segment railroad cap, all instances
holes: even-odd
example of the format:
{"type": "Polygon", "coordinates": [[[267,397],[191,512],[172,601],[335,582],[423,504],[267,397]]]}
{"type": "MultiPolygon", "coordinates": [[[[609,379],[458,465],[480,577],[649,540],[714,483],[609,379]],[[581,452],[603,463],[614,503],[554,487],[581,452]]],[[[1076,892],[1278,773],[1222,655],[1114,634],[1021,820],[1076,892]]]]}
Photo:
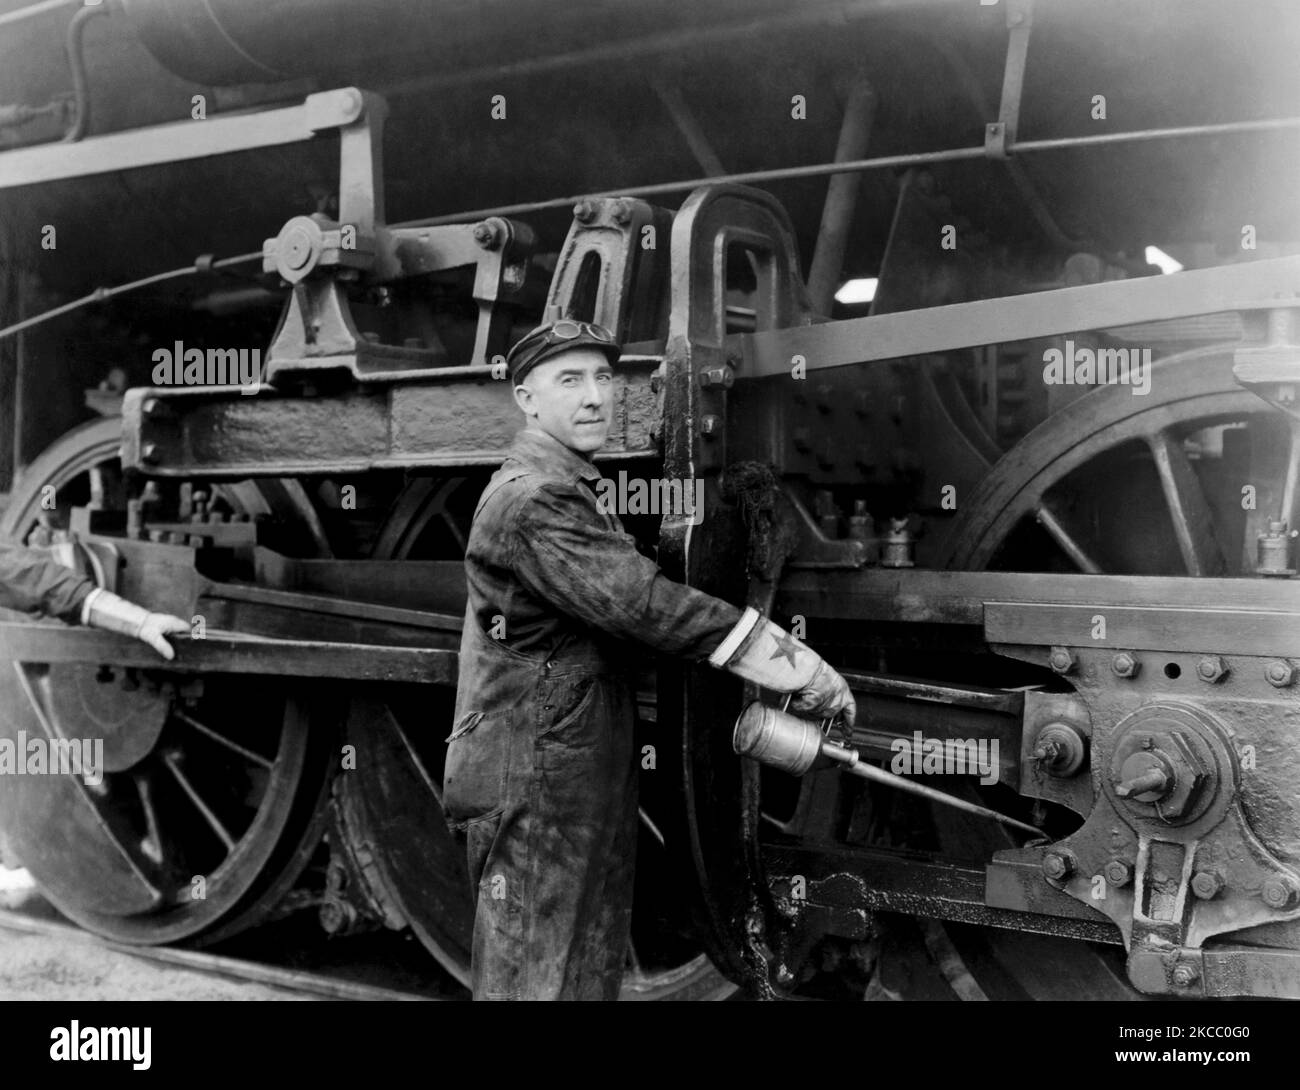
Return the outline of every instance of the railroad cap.
{"type": "Polygon", "coordinates": [[[612,332],[601,325],[566,318],[546,323],[535,328],[517,342],[506,357],[506,362],[513,386],[521,384],[529,371],[539,364],[565,351],[576,348],[592,348],[605,353],[611,365],[617,364],[622,349],[612,332]]]}

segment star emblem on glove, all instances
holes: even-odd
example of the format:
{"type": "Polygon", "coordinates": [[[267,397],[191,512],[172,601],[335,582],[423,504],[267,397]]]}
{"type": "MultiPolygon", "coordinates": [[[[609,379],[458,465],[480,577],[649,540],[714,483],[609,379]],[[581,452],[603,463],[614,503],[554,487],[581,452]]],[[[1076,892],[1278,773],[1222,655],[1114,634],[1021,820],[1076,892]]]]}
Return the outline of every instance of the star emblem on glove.
{"type": "Polygon", "coordinates": [[[786,657],[792,669],[796,666],[796,655],[800,652],[800,648],[794,639],[788,633],[782,633],[781,637],[774,637],[777,649],[769,658],[769,662],[779,657],[786,657]]]}

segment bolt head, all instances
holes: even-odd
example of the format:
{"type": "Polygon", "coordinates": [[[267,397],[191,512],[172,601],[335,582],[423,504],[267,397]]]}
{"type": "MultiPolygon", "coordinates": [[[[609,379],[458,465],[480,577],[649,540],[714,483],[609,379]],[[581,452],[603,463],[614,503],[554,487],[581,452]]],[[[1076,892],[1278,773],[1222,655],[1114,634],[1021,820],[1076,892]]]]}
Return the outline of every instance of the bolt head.
{"type": "Polygon", "coordinates": [[[1175,966],[1172,975],[1172,981],[1175,986],[1185,988],[1190,986],[1197,981],[1199,974],[1195,966],[1190,963],[1184,962],[1175,966]]]}
{"type": "Polygon", "coordinates": [[[491,250],[496,249],[500,242],[500,234],[497,225],[490,222],[485,221],[476,225],[473,230],[473,236],[477,244],[484,249],[491,250]]]}
{"type": "Polygon", "coordinates": [[[1104,872],[1106,880],[1111,886],[1122,887],[1128,885],[1132,877],[1132,867],[1127,861],[1120,859],[1112,859],[1105,865],[1104,872]]]}
{"type": "Polygon", "coordinates": [[[1222,680],[1229,672],[1229,668],[1225,660],[1220,656],[1205,656],[1197,663],[1197,674],[1200,679],[1209,683],[1216,683],[1222,680]]]}
{"type": "Polygon", "coordinates": [[[701,435],[710,437],[719,435],[722,431],[723,423],[722,418],[715,414],[706,414],[701,421],[701,435]]]}
{"type": "Polygon", "coordinates": [[[1074,861],[1071,853],[1063,851],[1052,851],[1044,855],[1042,862],[1042,868],[1044,875],[1050,879],[1063,880],[1069,877],[1074,871],[1074,861]]]}
{"type": "Polygon", "coordinates": [[[1261,895],[1264,901],[1269,907],[1281,911],[1292,909],[1300,897],[1300,887],[1294,879],[1285,875],[1277,875],[1265,880],[1261,890],[1261,895]]]}
{"type": "Polygon", "coordinates": [[[1202,870],[1194,874],[1191,883],[1192,892],[1199,899],[1208,900],[1214,898],[1222,889],[1224,884],[1221,876],[1215,871],[1202,870]]]}
{"type": "Polygon", "coordinates": [[[630,223],[632,216],[632,209],[629,203],[623,199],[618,199],[614,203],[611,210],[611,214],[615,223],[620,226],[625,226],[630,223]]]}
{"type": "Polygon", "coordinates": [[[1297,669],[1294,664],[1286,660],[1278,660],[1268,664],[1266,671],[1266,679],[1273,686],[1279,688],[1289,687],[1296,681],[1297,669]]]}
{"type": "Polygon", "coordinates": [[[705,369],[700,372],[699,381],[701,386],[707,388],[717,387],[730,388],[734,383],[734,373],[730,367],[726,366],[705,369]]]}
{"type": "Polygon", "coordinates": [[[161,452],[157,443],[149,442],[142,447],[141,456],[142,461],[148,464],[155,464],[161,460],[161,452]]]}
{"type": "Polygon", "coordinates": [[[574,215],[577,220],[582,223],[589,223],[595,218],[597,211],[594,201],[584,200],[577,203],[574,209],[574,215]]]}
{"type": "Polygon", "coordinates": [[[1069,649],[1064,647],[1052,647],[1049,659],[1050,668],[1055,672],[1062,675],[1067,674],[1073,670],[1076,664],[1075,657],[1069,649]]]}
{"type": "Polygon", "coordinates": [[[1132,654],[1125,652],[1121,652],[1112,658],[1112,669],[1116,676],[1123,678],[1132,678],[1136,676],[1141,666],[1132,654]]]}

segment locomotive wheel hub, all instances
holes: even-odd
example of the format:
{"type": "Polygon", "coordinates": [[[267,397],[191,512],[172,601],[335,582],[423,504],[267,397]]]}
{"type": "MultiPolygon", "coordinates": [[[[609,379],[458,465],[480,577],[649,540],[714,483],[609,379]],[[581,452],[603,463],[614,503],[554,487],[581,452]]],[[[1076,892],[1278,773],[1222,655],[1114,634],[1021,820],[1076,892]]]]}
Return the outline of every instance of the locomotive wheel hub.
{"type": "Polygon", "coordinates": [[[103,740],[103,771],[113,773],[132,768],[152,751],[167,721],[171,696],[165,689],[141,682],[134,674],[118,667],[98,667],[76,664],[54,664],[48,669],[38,683],[47,700],[52,722],[57,723],[62,736],[70,739],[103,740]]]}
{"type": "Polygon", "coordinates": [[[1205,813],[1222,792],[1231,798],[1234,761],[1211,717],[1197,709],[1155,706],[1141,708],[1121,724],[1114,739],[1107,786],[1121,810],[1142,822],[1156,821],[1166,824],[1187,824],[1205,813]]]}

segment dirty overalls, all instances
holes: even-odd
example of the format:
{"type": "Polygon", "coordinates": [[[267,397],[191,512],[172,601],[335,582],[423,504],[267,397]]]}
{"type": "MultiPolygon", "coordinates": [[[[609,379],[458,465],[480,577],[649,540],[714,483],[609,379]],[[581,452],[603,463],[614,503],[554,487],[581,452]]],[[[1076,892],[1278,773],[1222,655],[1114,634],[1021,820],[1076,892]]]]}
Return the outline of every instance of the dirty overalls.
{"type": "Polygon", "coordinates": [[[637,548],[615,514],[601,510],[595,486],[602,476],[590,461],[539,429],[522,430],[479,502],[466,551],[468,598],[460,655],[456,708],[446,763],[443,804],[450,824],[467,835],[468,870],[477,895],[472,948],[472,985],[475,999],[615,999],[618,994],[629,935],[638,815],[633,695],[630,673],[638,643],[655,650],[703,659],[717,646],[741,617],[735,606],[667,579],[637,548]]]}

